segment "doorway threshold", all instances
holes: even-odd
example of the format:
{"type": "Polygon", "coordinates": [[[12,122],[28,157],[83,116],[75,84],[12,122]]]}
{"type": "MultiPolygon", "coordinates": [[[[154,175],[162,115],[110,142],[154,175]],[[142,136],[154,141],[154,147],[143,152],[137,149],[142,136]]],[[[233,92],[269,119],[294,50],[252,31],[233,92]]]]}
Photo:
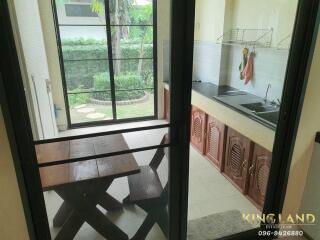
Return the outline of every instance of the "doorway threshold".
{"type": "Polygon", "coordinates": [[[87,134],[102,132],[118,130],[135,128],[139,127],[154,126],[162,124],[166,124],[168,123],[166,120],[162,119],[158,119],[156,120],[140,121],[127,123],[123,123],[106,125],[90,127],[86,127],[73,129],[69,129],[64,131],[60,131],[58,134],[58,137],[65,137],[76,136],[80,135],[87,134]]]}

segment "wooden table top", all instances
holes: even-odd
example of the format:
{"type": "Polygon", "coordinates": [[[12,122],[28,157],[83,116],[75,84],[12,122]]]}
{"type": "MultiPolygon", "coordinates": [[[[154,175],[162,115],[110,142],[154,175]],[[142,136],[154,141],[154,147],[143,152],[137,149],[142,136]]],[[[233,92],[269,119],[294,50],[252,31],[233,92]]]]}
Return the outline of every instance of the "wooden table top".
{"type": "Polygon", "coordinates": [[[54,161],[64,160],[82,157],[92,156],[93,159],[85,161],[58,165],[40,168],[40,174],[42,186],[44,190],[49,190],[61,185],[74,183],[76,182],[93,180],[99,178],[114,178],[139,173],[140,169],[133,155],[131,154],[125,154],[109,157],[94,159],[94,155],[130,149],[121,134],[117,134],[115,135],[111,135],[58,142],[35,145],[38,163],[46,163],[54,161]]]}

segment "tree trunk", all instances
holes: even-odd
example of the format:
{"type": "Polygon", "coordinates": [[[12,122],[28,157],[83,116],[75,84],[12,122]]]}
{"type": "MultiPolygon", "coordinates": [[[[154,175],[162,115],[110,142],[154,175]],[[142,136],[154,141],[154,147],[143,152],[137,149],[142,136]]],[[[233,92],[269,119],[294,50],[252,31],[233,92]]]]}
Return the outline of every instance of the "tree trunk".
{"type": "MultiPolygon", "coordinates": [[[[114,32],[112,35],[112,39],[113,53],[115,58],[120,58],[121,56],[121,49],[120,45],[121,37],[121,27],[114,27],[114,32]]],[[[114,19],[114,25],[119,25],[119,0],[115,0],[114,19]]],[[[115,60],[113,66],[114,64],[114,74],[117,75],[121,72],[121,60],[115,60]]]]}
{"type": "MultiPolygon", "coordinates": [[[[140,51],[139,58],[143,58],[144,56],[144,44],[147,33],[147,31],[148,27],[145,27],[142,38],[140,46],[140,51]]],[[[143,69],[143,59],[139,59],[138,68],[138,72],[140,75],[143,69]]],[[[150,17],[150,21],[151,20],[153,16],[151,13],[150,17]]],[[[155,47],[157,46],[152,46],[155,47]]],[[[153,30],[154,32],[154,29],[153,30]]]]}
{"type": "Polygon", "coordinates": [[[144,57],[144,44],[146,36],[147,31],[147,27],[145,27],[142,38],[140,45],[139,61],[138,66],[138,71],[139,75],[140,75],[143,69],[143,59],[140,59],[144,57]]]}

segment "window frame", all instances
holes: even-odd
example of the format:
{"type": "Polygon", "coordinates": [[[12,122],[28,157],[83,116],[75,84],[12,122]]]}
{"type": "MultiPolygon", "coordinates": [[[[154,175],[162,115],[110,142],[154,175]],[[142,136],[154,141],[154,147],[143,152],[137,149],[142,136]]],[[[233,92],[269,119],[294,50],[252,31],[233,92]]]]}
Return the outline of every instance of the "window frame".
{"type": "MultiPolygon", "coordinates": [[[[105,24],[60,24],[55,0],[51,0],[51,3],[53,11],[53,17],[58,50],[59,61],[65,106],[67,119],[67,124],[69,129],[90,126],[96,126],[106,124],[114,124],[118,123],[151,120],[157,119],[158,115],[158,90],[157,47],[157,0],[152,0],[152,12],[153,16],[152,20],[152,24],[143,24],[139,25],[135,24],[121,24],[119,25],[111,24],[110,19],[109,2],[108,0],[104,0],[105,10],[105,24]],[[88,94],[102,91],[89,91],[85,90],[80,92],[72,93],[68,92],[67,86],[66,75],[63,56],[61,36],[59,28],[64,26],[65,27],[70,27],[74,26],[83,27],[98,26],[105,27],[107,40],[107,54],[106,58],[98,59],[86,59],[70,60],[73,61],[84,61],[91,60],[95,61],[104,60],[108,61],[109,66],[111,95],[112,105],[112,120],[105,120],[81,122],[72,122],[70,109],[69,98],[69,94],[88,94]],[[118,119],[117,114],[116,94],[113,65],[113,60],[140,60],[139,59],[152,60],[153,62],[153,115],[138,117],[131,117],[118,119]],[[120,26],[129,26],[152,27],[153,31],[153,56],[150,58],[113,58],[111,35],[111,27],[118,27],[120,26]]],[[[146,87],[138,90],[150,90],[151,88],[146,87]]],[[[109,91],[109,89],[101,90],[104,92],[109,91]]],[[[138,89],[130,89],[129,91],[133,91],[138,89]]]]}

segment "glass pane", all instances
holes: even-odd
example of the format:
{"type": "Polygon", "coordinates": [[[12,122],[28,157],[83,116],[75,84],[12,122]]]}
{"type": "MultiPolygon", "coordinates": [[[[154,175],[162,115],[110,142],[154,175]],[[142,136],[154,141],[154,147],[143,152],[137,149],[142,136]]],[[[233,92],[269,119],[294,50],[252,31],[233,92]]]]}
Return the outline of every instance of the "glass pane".
{"type": "Polygon", "coordinates": [[[68,48],[74,48],[80,52],[83,50],[91,51],[95,51],[98,56],[96,58],[107,58],[107,39],[106,30],[105,26],[59,26],[62,47],[68,48]]]}
{"type": "Polygon", "coordinates": [[[136,59],[134,60],[113,60],[114,72],[115,90],[124,89],[149,88],[154,88],[154,77],[153,64],[153,60],[147,59],[136,59]]]}
{"type": "Polygon", "coordinates": [[[69,60],[66,57],[64,60],[64,67],[66,83],[68,92],[72,91],[74,92],[86,90],[103,90],[110,89],[110,82],[109,67],[108,60],[81,60],[77,61],[69,60]]]}
{"type": "MultiPolygon", "coordinates": [[[[240,0],[233,1],[196,1],[193,70],[193,92],[192,96],[190,162],[189,169],[189,184],[188,239],[218,239],[256,228],[269,222],[260,221],[263,217],[262,212],[266,200],[268,182],[272,161],[272,153],[277,125],[292,35],[295,20],[298,0],[281,2],[240,0]],[[243,12],[251,12],[248,16],[243,19],[243,12]]],[[[294,230],[291,225],[284,230],[294,230]]],[[[272,230],[271,226],[266,225],[266,230],[272,230]]],[[[264,238],[257,235],[255,239],[264,238]]]]}
{"type": "Polygon", "coordinates": [[[152,88],[147,90],[142,90],[120,91],[116,91],[116,99],[117,119],[121,119],[141,117],[147,117],[154,116],[154,92],[152,88]]]}
{"type": "Polygon", "coordinates": [[[154,105],[154,93],[153,60],[141,60],[114,60],[114,69],[120,69],[115,75],[115,91],[116,95],[117,117],[119,119],[139,117],[153,116],[155,114],[154,105]],[[125,91],[129,89],[133,90],[125,91]]]}
{"type": "Polygon", "coordinates": [[[111,25],[153,25],[153,3],[152,5],[153,0],[109,0],[110,11],[110,15],[111,19],[110,18],[111,25]]]}
{"type": "Polygon", "coordinates": [[[70,114],[72,123],[94,122],[98,121],[109,120],[113,119],[112,111],[111,96],[111,92],[109,91],[102,92],[88,93],[69,93],[68,96],[70,114]]]}
{"type": "Polygon", "coordinates": [[[125,58],[123,59],[132,58],[153,58],[153,27],[137,26],[120,26],[122,27],[116,26],[118,27],[111,27],[112,42],[113,54],[113,58],[117,59],[118,58],[125,58]]]}
{"type": "Polygon", "coordinates": [[[105,10],[103,1],[95,1],[91,0],[85,1],[81,1],[59,0],[55,0],[56,7],[57,11],[58,21],[61,26],[61,24],[90,25],[101,25],[106,23],[105,18],[105,10]]]}

